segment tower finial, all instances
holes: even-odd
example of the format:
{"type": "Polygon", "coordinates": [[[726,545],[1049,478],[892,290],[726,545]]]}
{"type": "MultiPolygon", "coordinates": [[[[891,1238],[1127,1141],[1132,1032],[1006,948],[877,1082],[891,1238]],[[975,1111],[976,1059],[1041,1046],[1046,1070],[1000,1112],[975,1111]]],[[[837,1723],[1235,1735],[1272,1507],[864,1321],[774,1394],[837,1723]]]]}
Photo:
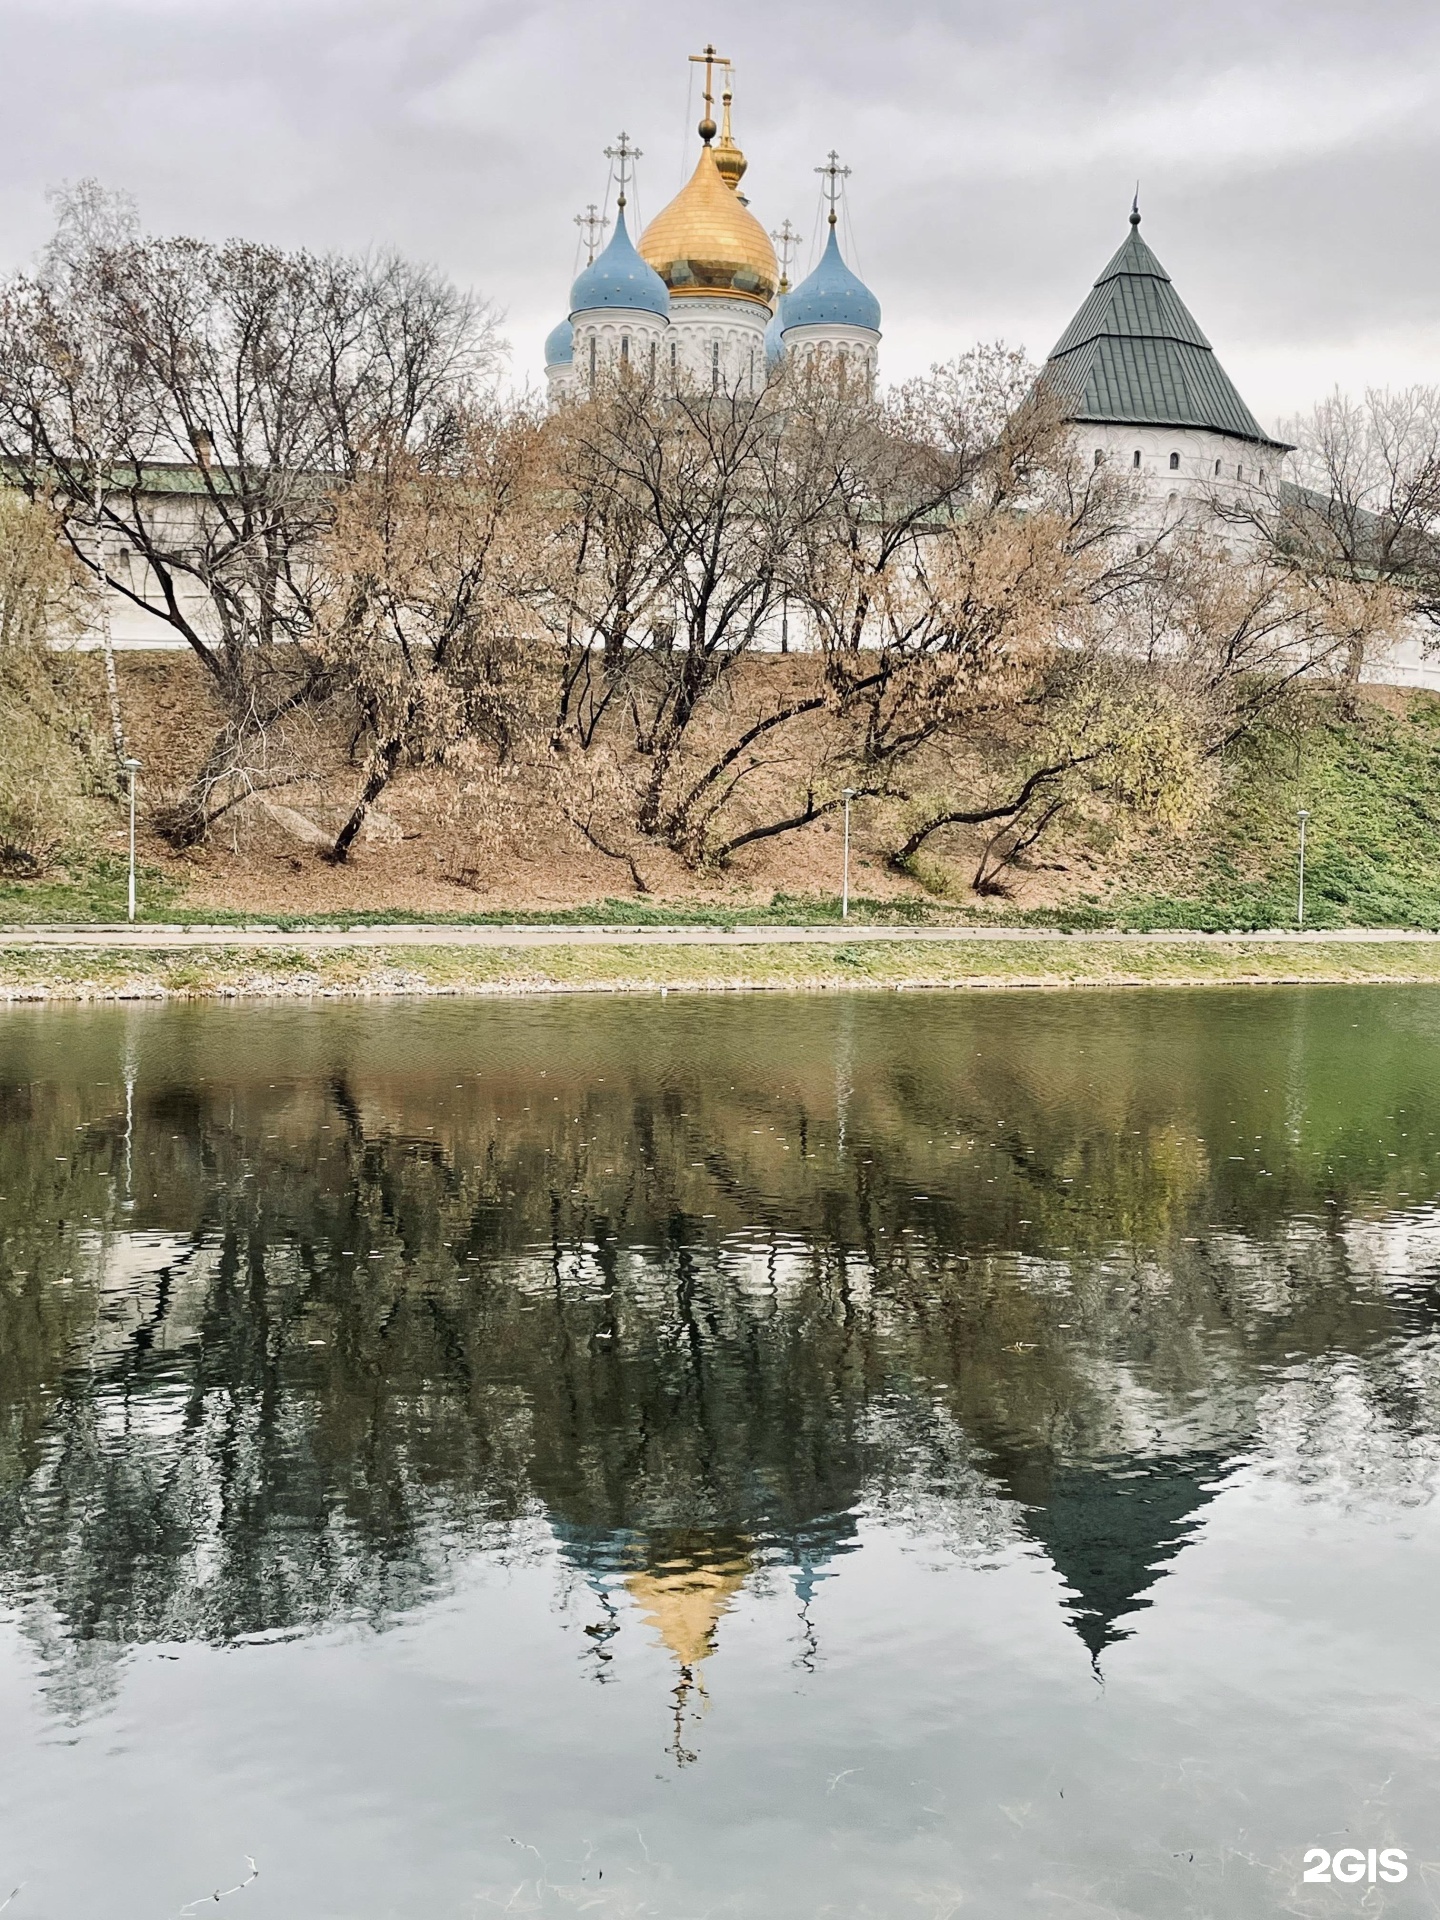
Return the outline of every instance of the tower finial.
{"type": "Polygon", "coordinates": [[[1130,223],[1133,228],[1138,228],[1142,222],[1138,204],[1138,179],[1135,188],[1130,219],[1130,223]]]}
{"type": "Polygon", "coordinates": [[[603,150],[604,156],[611,161],[615,169],[618,187],[617,207],[622,213],[627,203],[625,187],[633,177],[635,163],[642,155],[641,151],[630,144],[628,134],[622,130],[616,144],[603,150]]]}
{"type": "Polygon", "coordinates": [[[841,182],[850,176],[851,168],[840,165],[837,150],[831,149],[827,157],[827,164],[814,170],[825,179],[822,191],[829,204],[828,223],[832,229],[836,226],[838,217],[835,207],[841,191],[841,182]]]}
{"type": "Polygon", "coordinates": [[[707,44],[701,54],[689,56],[690,62],[705,65],[704,97],[705,107],[704,115],[698,126],[698,131],[703,142],[708,146],[714,138],[717,130],[713,115],[714,98],[713,91],[713,69],[716,64],[728,67],[730,63],[726,57],[718,55],[713,44],[707,44]]]}
{"type": "Polygon", "coordinates": [[[734,141],[731,129],[731,109],[733,97],[733,68],[728,60],[721,61],[717,55],[717,64],[723,65],[722,116],[719,140],[714,149],[717,169],[726,182],[738,195],[739,183],[747,168],[748,162],[743,152],[734,141]]]}
{"type": "Polygon", "coordinates": [[[775,243],[780,266],[780,278],[777,291],[782,294],[789,291],[789,271],[792,258],[801,237],[787,217],[779,228],[771,233],[770,238],[775,243]]]}
{"type": "Polygon", "coordinates": [[[582,231],[587,251],[587,266],[594,263],[604,231],[610,223],[608,216],[602,215],[592,201],[583,213],[574,216],[574,223],[582,231]]]}

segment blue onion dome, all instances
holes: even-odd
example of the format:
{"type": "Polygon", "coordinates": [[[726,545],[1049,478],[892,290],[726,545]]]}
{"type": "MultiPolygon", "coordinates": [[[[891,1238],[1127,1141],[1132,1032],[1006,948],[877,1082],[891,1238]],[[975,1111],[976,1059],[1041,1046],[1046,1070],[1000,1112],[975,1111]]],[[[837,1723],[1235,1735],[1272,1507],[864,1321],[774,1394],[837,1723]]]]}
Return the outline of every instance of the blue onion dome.
{"type": "Polygon", "coordinates": [[[570,319],[564,318],[555,326],[545,340],[544,349],[544,362],[547,368],[569,365],[573,362],[573,329],[570,319]]]}
{"type": "Polygon", "coordinates": [[[623,199],[619,206],[615,233],[603,251],[576,279],[571,290],[571,314],[606,309],[632,309],[668,317],[669,293],[660,275],[639,256],[627,232],[623,199]]]}
{"type": "Polygon", "coordinates": [[[764,339],[764,348],[766,367],[772,369],[783,359],[784,350],[781,336],[787,323],[786,315],[789,294],[782,292],[777,295],[773,315],[765,330],[764,339]]]}
{"type": "Polygon", "coordinates": [[[831,225],[828,241],[819,263],[806,279],[786,297],[784,331],[801,326],[846,324],[879,332],[881,312],[878,300],[842,259],[835,225],[831,225]]]}

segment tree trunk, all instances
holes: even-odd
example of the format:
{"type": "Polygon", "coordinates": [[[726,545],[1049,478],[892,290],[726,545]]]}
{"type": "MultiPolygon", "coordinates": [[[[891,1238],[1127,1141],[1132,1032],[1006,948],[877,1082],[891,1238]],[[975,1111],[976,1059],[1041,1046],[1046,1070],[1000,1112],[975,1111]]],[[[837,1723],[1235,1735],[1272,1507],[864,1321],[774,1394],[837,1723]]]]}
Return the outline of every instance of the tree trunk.
{"type": "Polygon", "coordinates": [[[393,775],[402,751],[402,740],[397,737],[386,742],[373,763],[354,809],[342,828],[326,858],[333,864],[343,864],[374,802],[385,789],[393,775]]]}

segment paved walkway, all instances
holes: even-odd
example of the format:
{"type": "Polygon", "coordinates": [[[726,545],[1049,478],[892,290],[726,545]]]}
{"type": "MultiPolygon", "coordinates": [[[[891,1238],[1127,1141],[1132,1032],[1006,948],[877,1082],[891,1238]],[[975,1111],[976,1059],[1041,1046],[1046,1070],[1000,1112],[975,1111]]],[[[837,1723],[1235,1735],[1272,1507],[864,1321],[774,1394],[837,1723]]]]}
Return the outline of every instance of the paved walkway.
{"type": "Polygon", "coordinates": [[[829,946],[872,943],[1035,943],[1064,939],[1075,943],[1271,945],[1292,946],[1440,941],[1440,933],[1382,929],[1210,933],[1186,931],[1128,933],[1109,931],[1064,933],[1042,928],[841,925],[797,926],[748,925],[730,929],[710,926],[408,925],[329,927],[290,931],[271,926],[120,925],[0,927],[0,949],[51,950],[166,951],[230,948],[314,951],[395,948],[528,948],[614,946],[633,947],[799,945],[829,946]]]}

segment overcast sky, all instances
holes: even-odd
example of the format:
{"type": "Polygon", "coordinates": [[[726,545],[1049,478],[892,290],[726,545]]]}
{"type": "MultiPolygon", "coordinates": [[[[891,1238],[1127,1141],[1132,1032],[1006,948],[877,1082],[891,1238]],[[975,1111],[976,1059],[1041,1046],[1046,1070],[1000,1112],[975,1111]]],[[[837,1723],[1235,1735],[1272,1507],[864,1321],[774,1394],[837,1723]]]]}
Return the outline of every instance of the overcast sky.
{"type": "Polygon", "coordinates": [[[1440,380],[1440,12],[1431,0],[944,0],[727,0],[724,6],[669,0],[0,0],[4,131],[0,162],[0,266],[26,265],[47,232],[46,187],[92,174],[135,195],[148,228],[348,249],[390,246],[435,262],[503,307],[517,378],[538,377],[542,336],[564,311],[575,260],[574,213],[605,190],[604,146],[624,127],[642,148],[639,207],[646,218],[674,193],[697,150],[686,56],[710,38],[736,62],[736,132],[752,163],[745,187],[763,224],[816,229],[817,165],[833,144],[851,166],[850,217],[860,268],[884,305],[884,372],[901,376],[990,338],[1046,353],[1121,237],[1137,175],[1148,238],[1250,404],[1268,426],[1332,388],[1440,380]]]}

